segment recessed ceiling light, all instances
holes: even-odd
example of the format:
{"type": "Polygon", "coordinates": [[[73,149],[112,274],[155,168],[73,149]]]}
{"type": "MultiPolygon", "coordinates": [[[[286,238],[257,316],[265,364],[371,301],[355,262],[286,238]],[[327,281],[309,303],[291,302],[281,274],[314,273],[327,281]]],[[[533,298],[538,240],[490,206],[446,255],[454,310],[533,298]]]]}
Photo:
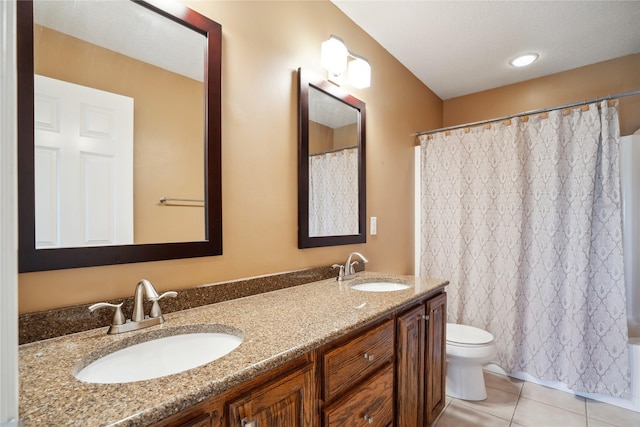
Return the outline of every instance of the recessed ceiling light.
{"type": "Polygon", "coordinates": [[[526,54],[515,58],[508,63],[511,65],[517,67],[523,67],[531,64],[537,60],[539,56],[538,54],[526,54]]]}

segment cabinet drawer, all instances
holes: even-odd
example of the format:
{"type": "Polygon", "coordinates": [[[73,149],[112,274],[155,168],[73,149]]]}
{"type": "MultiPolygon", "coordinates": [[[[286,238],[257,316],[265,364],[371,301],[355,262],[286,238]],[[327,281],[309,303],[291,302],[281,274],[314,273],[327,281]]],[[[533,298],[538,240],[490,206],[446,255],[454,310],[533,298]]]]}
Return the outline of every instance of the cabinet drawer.
{"type": "Polygon", "coordinates": [[[351,386],[384,364],[392,360],[394,349],[394,322],[390,320],[349,341],[343,345],[324,354],[323,359],[324,400],[328,401],[344,390],[351,386]]]}
{"type": "Polygon", "coordinates": [[[198,417],[185,422],[178,427],[211,427],[210,416],[207,414],[198,417]]]}
{"type": "Polygon", "coordinates": [[[377,427],[384,427],[393,423],[393,385],[394,377],[392,364],[388,364],[388,366],[371,377],[365,382],[342,399],[325,409],[324,427],[360,426],[377,427]]]}

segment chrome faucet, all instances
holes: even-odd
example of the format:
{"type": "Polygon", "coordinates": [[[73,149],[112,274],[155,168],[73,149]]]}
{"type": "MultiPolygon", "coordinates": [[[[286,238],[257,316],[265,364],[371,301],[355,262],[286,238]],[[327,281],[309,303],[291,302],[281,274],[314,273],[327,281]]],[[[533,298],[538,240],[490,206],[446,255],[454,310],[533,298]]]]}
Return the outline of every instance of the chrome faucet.
{"type": "Polygon", "coordinates": [[[345,280],[349,280],[355,278],[356,274],[354,266],[358,264],[357,260],[352,261],[352,258],[354,255],[359,257],[363,263],[367,263],[368,259],[358,252],[353,252],[348,255],[345,265],[335,264],[331,267],[335,268],[339,268],[339,273],[337,279],[339,281],[345,280]]]}
{"type": "Polygon", "coordinates": [[[133,311],[131,320],[126,320],[121,309],[123,303],[117,304],[106,303],[104,302],[91,305],[88,309],[92,312],[98,308],[107,307],[116,308],[112,323],[107,333],[110,334],[115,334],[132,331],[164,323],[164,319],[158,301],[165,297],[177,297],[177,292],[173,291],[169,291],[159,295],[151,283],[148,279],[143,279],[138,282],[135,290],[133,311]],[[143,305],[145,294],[149,301],[153,302],[149,316],[145,318],[143,305]]]}
{"type": "MultiPolygon", "coordinates": [[[[136,286],[134,296],[134,304],[132,314],[132,321],[137,322],[143,321],[145,317],[143,308],[143,293],[146,295],[147,299],[154,302],[154,308],[157,304],[157,301],[159,297],[157,292],[151,283],[151,282],[146,279],[141,279],[136,286]]],[[[150,312],[150,317],[159,317],[158,315],[154,316],[150,312]]]]}

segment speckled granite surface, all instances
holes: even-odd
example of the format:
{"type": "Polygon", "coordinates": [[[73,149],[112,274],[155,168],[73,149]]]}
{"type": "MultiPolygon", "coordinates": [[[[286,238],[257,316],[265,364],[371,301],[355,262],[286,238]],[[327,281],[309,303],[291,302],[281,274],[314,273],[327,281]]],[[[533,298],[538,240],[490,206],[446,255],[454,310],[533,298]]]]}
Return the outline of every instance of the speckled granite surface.
{"type": "Polygon", "coordinates": [[[342,283],[330,279],[172,313],[165,315],[166,322],[162,325],[119,335],[106,335],[107,327],[20,346],[19,351],[20,379],[20,417],[27,426],[144,426],[162,419],[318,347],[420,296],[432,292],[445,285],[446,281],[424,279],[408,276],[394,276],[371,273],[360,273],[357,279],[342,283]],[[184,372],[153,380],[122,384],[91,384],[77,381],[72,373],[91,362],[104,347],[115,348],[132,340],[144,339],[146,334],[169,335],[182,328],[199,329],[202,325],[221,325],[242,331],[245,340],[236,350],[213,362],[184,372]],[[383,278],[413,285],[405,290],[381,293],[351,290],[349,284],[383,278]]]}
{"type": "MultiPolygon", "coordinates": [[[[187,289],[180,290],[180,298],[169,298],[163,299],[161,305],[163,313],[169,313],[276,290],[337,276],[335,270],[328,266],[271,275],[205,285],[187,289]]],[[[98,328],[111,323],[113,313],[109,310],[100,310],[90,313],[87,308],[92,304],[81,304],[81,305],[19,315],[19,343],[24,344],[28,343],[98,328]]],[[[116,304],[124,302],[122,309],[124,313],[131,313],[133,308],[133,295],[136,283],[131,283],[131,297],[107,301],[116,304]]],[[[149,312],[151,303],[145,302],[145,313],[149,312]]]]}

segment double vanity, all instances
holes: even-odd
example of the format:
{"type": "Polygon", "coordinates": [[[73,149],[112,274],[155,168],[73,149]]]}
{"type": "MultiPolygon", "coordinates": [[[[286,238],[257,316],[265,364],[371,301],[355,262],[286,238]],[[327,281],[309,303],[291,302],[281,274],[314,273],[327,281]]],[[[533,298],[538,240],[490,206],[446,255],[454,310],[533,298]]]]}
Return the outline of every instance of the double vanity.
{"type": "MultiPolygon", "coordinates": [[[[317,278],[305,270],[308,280],[246,287],[245,280],[158,294],[146,280],[139,283],[133,300],[60,308],[46,312],[20,315],[20,416],[26,426],[323,426],[421,426],[430,424],[444,407],[445,281],[369,273],[356,274],[351,255],[335,274],[343,280],[317,278]],[[154,306],[144,311],[143,293],[154,306]],[[227,293],[235,299],[216,300],[217,296],[227,293]],[[113,315],[110,328],[105,318],[113,315]]],[[[97,2],[59,2],[28,0],[17,2],[19,229],[19,269],[21,273],[222,255],[222,95],[222,25],[178,2],[138,1],[112,2],[102,10],[97,2]],[[64,98],[66,83],[85,94],[95,123],[77,132],[94,145],[114,139],[122,146],[117,162],[96,151],[91,169],[57,160],[58,139],[52,140],[60,126],[58,108],[72,102],[64,98]],[[105,21],[143,46],[146,35],[150,46],[163,46],[162,64],[133,54],[123,45],[96,46],[91,40],[125,41],[100,30],[105,21]],[[65,182],[80,185],[93,195],[68,206],[56,203],[73,197],[50,198],[55,186],[56,194],[80,194],[76,187],[56,184],[67,173],[65,182]],[[106,92],[123,104],[120,121],[105,113],[113,110],[95,100],[106,92]],[[127,138],[116,138],[107,124],[136,123],[121,131],[127,138]],[[124,200],[99,195],[103,188],[117,188],[124,200]],[[77,221],[75,214],[110,211],[117,215],[88,215],[77,221]],[[67,29],[68,23],[80,23],[89,33],[67,29]],[[162,107],[159,115],[158,96],[173,100],[162,107]],[[58,230],[77,230],[61,237],[58,230]]],[[[298,245],[299,249],[366,243],[366,103],[307,70],[298,69],[298,245]],[[324,170],[323,164],[310,168],[311,161],[339,156],[343,161],[344,181],[351,183],[338,204],[331,186],[312,186],[311,178],[324,170]],[[318,118],[318,107],[337,114],[318,118]]],[[[76,149],[70,159],[81,158],[76,149]]]]}
{"type": "Polygon", "coordinates": [[[444,331],[446,307],[445,281],[362,272],[354,279],[342,281],[329,279],[163,315],[166,321],[162,324],[133,332],[110,335],[102,328],[20,346],[20,414],[26,425],[85,426],[111,425],[128,426],[309,426],[380,425],[417,426],[431,423],[444,407],[444,331]],[[126,354],[110,364],[108,359],[117,355],[118,350],[126,354]],[[199,354],[207,354],[210,360],[197,360],[199,354]]]}

